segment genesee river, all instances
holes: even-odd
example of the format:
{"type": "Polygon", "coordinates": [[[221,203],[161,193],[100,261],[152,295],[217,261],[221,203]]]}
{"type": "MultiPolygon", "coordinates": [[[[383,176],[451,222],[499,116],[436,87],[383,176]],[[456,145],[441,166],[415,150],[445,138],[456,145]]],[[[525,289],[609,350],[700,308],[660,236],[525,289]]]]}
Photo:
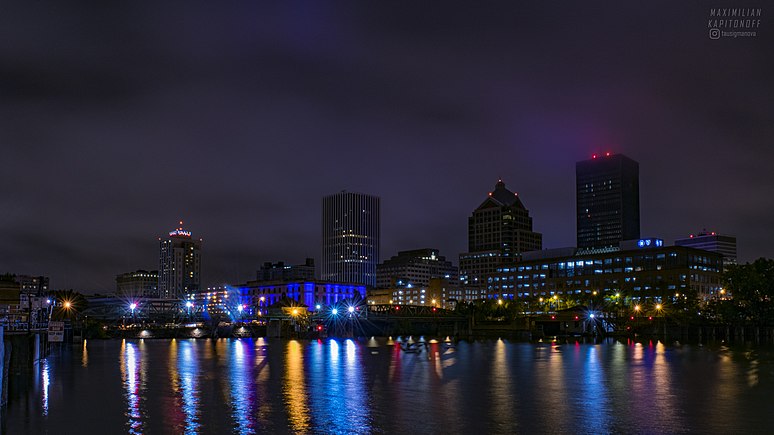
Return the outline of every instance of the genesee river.
{"type": "Polygon", "coordinates": [[[100,434],[403,433],[525,433],[774,433],[774,349],[768,347],[734,348],[722,346],[664,345],[657,341],[634,342],[609,340],[601,343],[525,343],[497,340],[450,343],[432,341],[422,353],[404,353],[398,343],[385,339],[266,340],[256,339],[180,340],[93,340],[54,351],[29,376],[11,378],[10,403],[2,421],[4,434],[100,434]]]}

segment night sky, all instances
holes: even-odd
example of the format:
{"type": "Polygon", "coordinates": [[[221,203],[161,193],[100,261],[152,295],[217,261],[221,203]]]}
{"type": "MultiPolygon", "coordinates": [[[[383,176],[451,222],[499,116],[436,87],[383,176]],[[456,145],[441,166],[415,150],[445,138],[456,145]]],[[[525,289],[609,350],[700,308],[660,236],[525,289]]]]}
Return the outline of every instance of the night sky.
{"type": "Polygon", "coordinates": [[[203,285],[249,280],[263,261],[299,262],[320,255],[321,197],[344,189],[379,195],[382,202],[382,260],[404,249],[435,247],[454,262],[467,248],[467,218],[501,176],[509,189],[518,192],[547,248],[575,245],[574,163],[602,151],[620,152],[639,161],[642,235],[673,240],[704,228],[737,236],[741,261],[774,256],[774,7],[764,2],[740,5],[764,7],[757,37],[708,38],[709,7],[733,7],[733,2],[576,2],[570,7],[510,2],[278,2],[275,6],[213,2],[91,2],[88,7],[55,2],[21,1],[0,5],[0,272],[50,276],[52,288],[73,288],[86,292],[114,292],[116,273],[158,268],[158,238],[174,228],[180,218],[203,244],[203,285]]]}

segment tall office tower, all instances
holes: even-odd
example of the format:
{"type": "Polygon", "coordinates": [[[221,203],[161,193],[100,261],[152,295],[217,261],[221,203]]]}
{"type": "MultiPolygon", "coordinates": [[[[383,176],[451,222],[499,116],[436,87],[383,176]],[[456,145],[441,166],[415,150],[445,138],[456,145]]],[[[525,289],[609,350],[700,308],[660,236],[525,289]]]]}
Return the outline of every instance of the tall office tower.
{"type": "Polygon", "coordinates": [[[697,234],[692,234],[687,238],[679,239],[675,241],[675,246],[683,246],[695,248],[722,254],[724,267],[731,265],[737,264],[737,237],[717,234],[716,232],[709,232],[705,230],[697,234]]]}
{"type": "Polygon", "coordinates": [[[321,280],[345,283],[360,283],[371,287],[375,286],[376,276],[376,266],[379,261],[380,229],[380,201],[377,196],[343,191],[339,193],[324,197],[322,201],[322,259],[321,280]]]}
{"type": "Polygon", "coordinates": [[[619,249],[619,243],[624,240],[640,239],[639,188],[639,166],[637,162],[621,154],[606,153],[602,155],[594,155],[591,159],[576,163],[577,245],[579,249],[587,251],[606,251],[619,249]]]}
{"type": "Polygon", "coordinates": [[[159,238],[160,246],[160,255],[158,275],[158,290],[160,298],[180,298],[190,293],[199,292],[201,280],[200,274],[201,266],[201,239],[197,240],[193,239],[190,232],[183,229],[181,220],[179,228],[170,232],[167,239],[159,238]]]}
{"type": "MultiPolygon", "coordinates": [[[[532,231],[532,219],[516,193],[507,189],[503,181],[499,179],[494,189],[488,196],[473,212],[468,221],[469,252],[460,254],[460,280],[464,286],[486,288],[486,276],[495,272],[501,263],[519,261],[522,252],[542,249],[542,234],[532,231]]],[[[478,298],[468,295],[466,299],[478,298]]]]}

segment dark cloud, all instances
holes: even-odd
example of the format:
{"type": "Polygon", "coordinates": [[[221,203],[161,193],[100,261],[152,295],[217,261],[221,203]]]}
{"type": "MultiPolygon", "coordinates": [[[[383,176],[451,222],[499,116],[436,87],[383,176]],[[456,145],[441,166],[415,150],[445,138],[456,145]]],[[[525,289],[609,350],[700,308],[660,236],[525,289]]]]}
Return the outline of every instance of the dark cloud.
{"type": "Polygon", "coordinates": [[[705,227],[738,236],[742,260],[773,255],[774,235],[767,226],[774,216],[774,203],[768,200],[774,181],[765,163],[774,157],[771,142],[774,131],[774,60],[770,55],[774,26],[765,3],[758,37],[710,40],[706,26],[710,6],[702,2],[661,2],[637,5],[602,2],[555,6],[507,2],[469,3],[255,4],[127,3],[78,6],[59,2],[21,2],[3,5],[0,12],[0,126],[3,163],[0,178],[0,264],[7,271],[51,275],[53,287],[112,290],[114,274],[157,265],[157,239],[182,219],[204,242],[205,283],[249,279],[262,261],[320,256],[320,197],[344,189],[382,196],[382,258],[401,250],[431,245],[452,259],[466,249],[466,218],[501,176],[522,197],[547,248],[574,244],[574,162],[602,150],[620,151],[641,162],[642,234],[673,239],[705,227]]]}

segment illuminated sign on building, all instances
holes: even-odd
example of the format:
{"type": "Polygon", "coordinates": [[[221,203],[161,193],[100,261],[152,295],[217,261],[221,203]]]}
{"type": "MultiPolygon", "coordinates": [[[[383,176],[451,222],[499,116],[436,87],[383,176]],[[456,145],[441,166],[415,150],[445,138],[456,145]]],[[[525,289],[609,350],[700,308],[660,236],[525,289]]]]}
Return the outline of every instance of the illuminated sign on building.
{"type": "Polygon", "coordinates": [[[647,238],[649,239],[642,239],[638,240],[637,245],[640,248],[658,247],[662,247],[663,245],[663,239],[651,238],[647,238]]]}
{"type": "Polygon", "coordinates": [[[169,236],[176,236],[191,237],[191,232],[189,231],[185,231],[181,229],[177,229],[169,233],[169,236]]]}

